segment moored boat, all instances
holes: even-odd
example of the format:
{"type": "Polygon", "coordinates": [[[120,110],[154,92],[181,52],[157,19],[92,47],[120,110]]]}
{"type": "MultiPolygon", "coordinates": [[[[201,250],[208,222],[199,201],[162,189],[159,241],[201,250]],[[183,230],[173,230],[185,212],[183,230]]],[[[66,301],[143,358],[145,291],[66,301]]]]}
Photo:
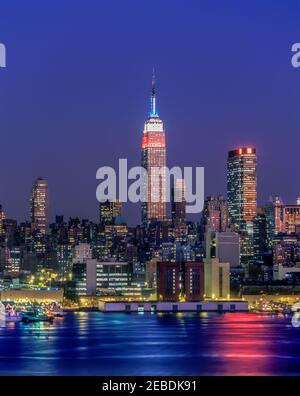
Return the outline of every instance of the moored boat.
{"type": "Polygon", "coordinates": [[[38,309],[32,309],[34,310],[29,310],[23,313],[22,317],[22,321],[26,323],[33,322],[52,322],[53,320],[53,316],[48,316],[44,314],[44,312],[38,309]]]}

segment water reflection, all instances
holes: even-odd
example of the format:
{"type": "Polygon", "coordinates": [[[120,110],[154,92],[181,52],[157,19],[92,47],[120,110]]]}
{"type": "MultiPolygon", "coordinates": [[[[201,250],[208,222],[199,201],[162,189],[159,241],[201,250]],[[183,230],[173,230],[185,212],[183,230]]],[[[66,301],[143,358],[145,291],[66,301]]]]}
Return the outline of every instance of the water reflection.
{"type": "Polygon", "coordinates": [[[146,314],[103,314],[95,312],[69,314],[62,320],[55,320],[54,323],[14,324],[0,330],[0,374],[33,375],[192,375],[268,375],[300,373],[300,331],[291,326],[290,318],[278,317],[239,313],[217,314],[146,314]]]}

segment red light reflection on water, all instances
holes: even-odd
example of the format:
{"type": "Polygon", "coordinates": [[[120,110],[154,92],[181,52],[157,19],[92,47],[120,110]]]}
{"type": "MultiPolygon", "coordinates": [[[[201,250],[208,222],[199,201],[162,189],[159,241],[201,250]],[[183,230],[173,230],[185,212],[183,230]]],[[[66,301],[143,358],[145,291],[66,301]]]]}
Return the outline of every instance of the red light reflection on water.
{"type": "Polygon", "coordinates": [[[272,325],[272,317],[268,317],[261,315],[246,313],[244,314],[228,313],[217,319],[221,324],[219,332],[216,325],[215,336],[213,342],[213,351],[215,357],[218,362],[217,366],[220,371],[215,374],[230,375],[264,375],[272,373],[272,361],[274,357],[272,350],[272,343],[269,336],[274,330],[274,322],[272,325]]]}

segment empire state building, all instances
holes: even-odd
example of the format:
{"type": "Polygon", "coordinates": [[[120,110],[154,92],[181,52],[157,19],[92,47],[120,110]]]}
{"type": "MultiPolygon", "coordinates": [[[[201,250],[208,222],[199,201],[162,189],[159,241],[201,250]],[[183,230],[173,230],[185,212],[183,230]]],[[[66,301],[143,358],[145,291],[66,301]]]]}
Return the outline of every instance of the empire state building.
{"type": "Polygon", "coordinates": [[[162,221],[166,219],[166,174],[165,170],[166,164],[166,142],[165,133],[162,120],[160,119],[157,111],[156,98],[155,76],[153,71],[152,85],[152,89],[149,115],[145,123],[142,139],[142,166],[147,172],[147,178],[142,182],[146,184],[148,201],[142,203],[142,223],[145,227],[152,221],[162,221]]]}

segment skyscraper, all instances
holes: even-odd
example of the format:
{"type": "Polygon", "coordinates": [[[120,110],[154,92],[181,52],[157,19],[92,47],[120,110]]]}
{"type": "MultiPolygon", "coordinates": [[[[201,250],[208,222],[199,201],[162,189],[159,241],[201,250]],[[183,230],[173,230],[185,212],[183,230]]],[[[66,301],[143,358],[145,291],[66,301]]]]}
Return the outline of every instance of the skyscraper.
{"type": "Polygon", "coordinates": [[[227,165],[227,197],[229,216],[231,223],[236,230],[240,232],[240,247],[241,263],[249,265],[254,254],[253,243],[253,220],[256,215],[257,209],[257,167],[256,148],[244,148],[229,151],[227,165]]]}
{"type": "Polygon", "coordinates": [[[176,240],[184,240],[187,235],[186,212],[186,200],[185,198],[186,188],[184,179],[175,179],[174,182],[174,186],[171,190],[171,206],[172,218],[175,235],[176,240]]]}
{"type": "Polygon", "coordinates": [[[152,85],[152,90],[149,116],[145,124],[142,139],[142,166],[147,172],[147,177],[142,180],[144,191],[147,191],[147,202],[142,202],[142,225],[147,226],[152,220],[163,221],[166,217],[166,175],[164,167],[166,166],[166,146],[165,133],[163,123],[159,117],[156,104],[156,97],[155,76],[153,72],[152,85]]]}
{"type": "Polygon", "coordinates": [[[172,213],[172,220],[175,222],[185,222],[186,216],[186,209],[185,190],[186,188],[184,179],[176,179],[173,187],[172,190],[171,209],[172,213]]]}
{"type": "Polygon", "coordinates": [[[122,209],[122,205],[120,201],[118,200],[110,201],[108,200],[104,202],[100,202],[99,207],[99,212],[100,222],[103,226],[105,225],[109,225],[113,224],[114,219],[121,216],[122,209]]]}
{"type": "Polygon", "coordinates": [[[254,254],[258,255],[266,253],[268,250],[268,226],[267,221],[266,212],[265,208],[258,208],[257,213],[257,214],[254,219],[253,224],[253,238],[254,254]]]}
{"type": "Polygon", "coordinates": [[[217,232],[225,232],[228,227],[228,214],[227,203],[224,197],[220,195],[214,196],[208,196],[205,201],[201,219],[201,230],[203,235],[207,229],[217,232]]]}
{"type": "Polygon", "coordinates": [[[238,230],[247,231],[247,226],[249,222],[251,223],[256,214],[257,206],[257,178],[256,171],[257,161],[255,148],[239,148],[235,150],[229,151],[227,165],[227,192],[228,208],[231,222],[238,230]]]}
{"type": "Polygon", "coordinates": [[[2,205],[0,205],[0,239],[3,235],[3,221],[4,221],[6,217],[5,218],[5,213],[2,207],[2,205]]]}
{"type": "Polygon", "coordinates": [[[46,234],[48,228],[49,222],[49,217],[48,186],[48,181],[42,178],[39,178],[34,181],[30,201],[30,212],[31,222],[33,225],[34,229],[39,230],[42,234],[46,234]]]}

